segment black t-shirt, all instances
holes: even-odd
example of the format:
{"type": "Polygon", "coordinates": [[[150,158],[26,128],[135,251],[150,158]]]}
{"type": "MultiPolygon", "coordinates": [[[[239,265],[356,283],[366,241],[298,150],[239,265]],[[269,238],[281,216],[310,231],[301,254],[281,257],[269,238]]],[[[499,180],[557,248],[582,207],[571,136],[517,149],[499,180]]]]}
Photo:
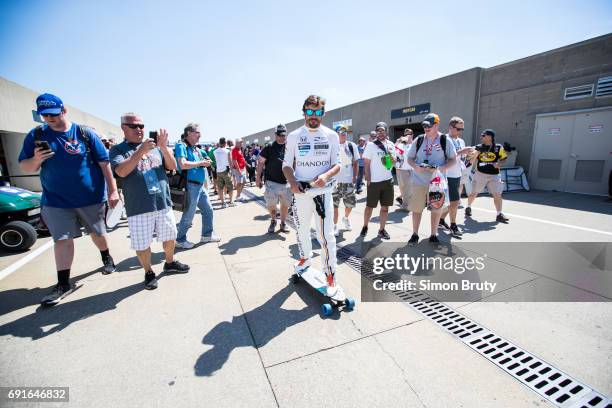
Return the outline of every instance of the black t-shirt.
{"type": "Polygon", "coordinates": [[[475,147],[478,152],[478,158],[476,164],[476,169],[480,172],[486,174],[491,174],[493,175],[501,173],[493,164],[505,160],[507,155],[502,145],[499,144],[491,145],[480,144],[475,147]]]}
{"type": "Polygon", "coordinates": [[[285,144],[279,144],[275,142],[270,145],[265,147],[260,154],[260,156],[266,159],[264,169],[264,178],[267,180],[282,184],[288,183],[282,171],[282,167],[285,153],[285,144]]]}

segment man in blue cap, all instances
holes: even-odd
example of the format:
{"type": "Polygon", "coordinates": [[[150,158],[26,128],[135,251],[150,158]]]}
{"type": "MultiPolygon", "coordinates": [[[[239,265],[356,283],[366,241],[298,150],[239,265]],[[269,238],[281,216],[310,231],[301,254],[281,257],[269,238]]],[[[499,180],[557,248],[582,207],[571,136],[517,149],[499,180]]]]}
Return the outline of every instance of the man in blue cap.
{"type": "Polygon", "coordinates": [[[106,197],[113,208],[119,200],[116,184],[110,168],[108,153],[97,134],[92,129],[70,122],[67,117],[67,109],[59,97],[47,93],[39,96],[36,101],[38,114],[45,120],[45,125],[32,129],[25,138],[19,160],[21,169],[28,174],[40,171],[42,188],[41,215],[55,242],[54,248],[58,282],[53,291],[42,299],[42,304],[48,306],[56,305],[61,299],[74,290],[74,286],[69,283],[70,271],[74,256],[74,244],[73,239],[82,236],[81,228],[84,227],[101,253],[104,274],[115,272],[115,265],[109,253],[104,217],[106,197]]]}

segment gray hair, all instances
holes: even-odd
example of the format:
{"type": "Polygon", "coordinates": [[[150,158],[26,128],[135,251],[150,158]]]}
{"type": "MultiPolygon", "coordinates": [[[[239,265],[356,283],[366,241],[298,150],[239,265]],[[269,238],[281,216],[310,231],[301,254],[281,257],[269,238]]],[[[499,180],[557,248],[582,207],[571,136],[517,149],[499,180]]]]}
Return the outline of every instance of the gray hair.
{"type": "Polygon", "coordinates": [[[129,119],[141,118],[141,116],[140,115],[133,112],[127,112],[129,113],[124,113],[121,117],[121,121],[122,125],[126,120],[129,119]]]}

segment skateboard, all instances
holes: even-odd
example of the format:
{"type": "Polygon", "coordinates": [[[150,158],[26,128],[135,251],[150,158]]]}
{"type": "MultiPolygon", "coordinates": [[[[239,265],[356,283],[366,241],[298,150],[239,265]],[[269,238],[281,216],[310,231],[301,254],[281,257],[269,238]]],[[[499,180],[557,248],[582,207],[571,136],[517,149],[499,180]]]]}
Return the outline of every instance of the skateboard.
{"type": "Polygon", "coordinates": [[[306,281],[307,283],[325,298],[326,302],[321,305],[321,309],[324,316],[329,316],[333,313],[334,309],[338,309],[343,305],[346,310],[353,310],[355,306],[355,300],[352,298],[347,298],[343,290],[340,286],[336,285],[337,291],[333,296],[327,296],[327,290],[328,286],[325,274],[319,270],[310,266],[307,269],[300,273],[297,272],[292,275],[291,279],[294,284],[298,284],[302,280],[306,281]]]}
{"type": "Polygon", "coordinates": [[[108,229],[112,229],[116,227],[120,220],[123,211],[125,207],[122,201],[120,199],[114,208],[110,208],[107,203],[107,206],[105,220],[106,225],[108,229]]]}

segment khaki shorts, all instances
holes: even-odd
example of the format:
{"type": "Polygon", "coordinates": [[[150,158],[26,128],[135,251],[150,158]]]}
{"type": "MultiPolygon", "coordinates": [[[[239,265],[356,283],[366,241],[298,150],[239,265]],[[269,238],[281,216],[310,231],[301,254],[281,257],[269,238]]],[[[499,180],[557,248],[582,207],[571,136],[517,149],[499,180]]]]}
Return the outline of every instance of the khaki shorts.
{"type": "Polygon", "coordinates": [[[379,201],[381,206],[384,206],[388,207],[393,205],[394,193],[393,179],[383,181],[379,182],[371,182],[367,188],[367,194],[366,203],[367,207],[373,208],[377,208],[379,201]]]}
{"type": "Polygon", "coordinates": [[[282,184],[270,181],[265,181],[265,190],[264,197],[268,208],[275,207],[279,201],[283,205],[287,207],[291,206],[292,200],[292,194],[290,188],[287,184],[282,184]]]}
{"type": "Polygon", "coordinates": [[[485,186],[486,186],[490,194],[495,195],[501,195],[504,189],[502,180],[500,174],[487,174],[476,171],[473,176],[472,185],[472,194],[479,194],[483,191],[485,186]]]}
{"type": "Polygon", "coordinates": [[[340,201],[343,200],[346,208],[354,208],[356,205],[356,199],[354,185],[351,183],[338,183],[334,189],[332,194],[334,207],[337,208],[340,206],[340,201]]]}
{"type": "Polygon", "coordinates": [[[233,188],[232,177],[230,176],[230,172],[231,171],[227,170],[226,171],[217,173],[217,181],[218,187],[221,191],[225,186],[230,194],[232,192],[234,187],[233,188]]]}
{"type": "MultiPolygon", "coordinates": [[[[415,213],[422,213],[427,205],[427,199],[429,191],[429,185],[418,185],[412,184],[412,193],[410,201],[410,210],[415,213]]],[[[439,209],[429,209],[433,212],[441,212],[448,207],[443,207],[439,209]]]]}

